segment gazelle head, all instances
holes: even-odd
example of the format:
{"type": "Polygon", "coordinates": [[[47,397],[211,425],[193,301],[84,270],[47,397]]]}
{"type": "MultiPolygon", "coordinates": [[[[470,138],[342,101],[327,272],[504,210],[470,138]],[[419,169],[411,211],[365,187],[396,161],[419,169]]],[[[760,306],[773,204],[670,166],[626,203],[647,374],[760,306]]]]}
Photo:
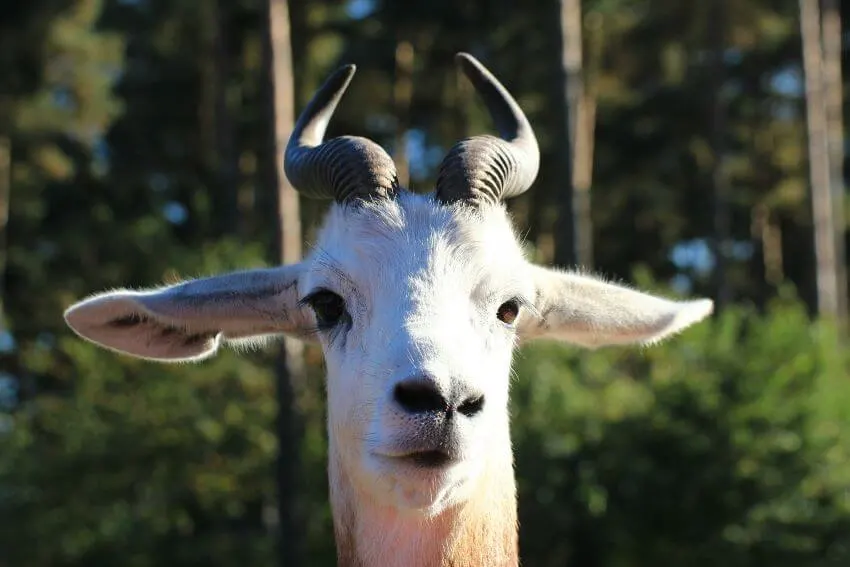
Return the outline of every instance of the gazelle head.
{"type": "Polygon", "coordinates": [[[488,107],[500,136],[476,136],[457,143],[442,162],[434,193],[419,196],[399,187],[392,159],[374,141],[349,136],[323,141],[327,124],[354,73],[353,65],[338,70],[319,90],[298,121],[285,154],[286,176],[304,196],[334,200],[314,249],[300,264],[233,273],[151,290],[103,292],[74,305],[65,312],[66,321],[79,335],[104,347],[138,357],[166,362],[197,361],[213,355],[222,343],[285,334],[320,343],[326,357],[331,457],[357,492],[409,513],[431,515],[469,498],[488,466],[511,466],[508,409],[511,354],[519,341],[547,337],[591,348],[604,345],[653,343],[706,317],[712,310],[711,300],[679,302],[656,297],[584,275],[566,273],[535,266],[525,258],[502,201],[526,191],[536,177],[539,160],[537,143],[526,117],[504,87],[473,57],[461,53],[457,60],[488,107]]]}

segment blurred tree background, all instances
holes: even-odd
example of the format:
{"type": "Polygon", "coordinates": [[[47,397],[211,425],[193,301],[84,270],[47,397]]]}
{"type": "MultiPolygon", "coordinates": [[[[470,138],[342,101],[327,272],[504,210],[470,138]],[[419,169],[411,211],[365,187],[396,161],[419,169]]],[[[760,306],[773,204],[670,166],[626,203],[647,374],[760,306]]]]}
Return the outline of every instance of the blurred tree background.
{"type": "MultiPolygon", "coordinates": [[[[535,188],[509,204],[532,258],[544,263],[592,265],[596,271],[666,293],[706,294],[723,306],[715,319],[658,348],[585,353],[562,345],[536,344],[518,352],[512,409],[520,496],[520,545],[524,564],[533,566],[642,567],[651,565],[812,567],[850,565],[850,345],[847,338],[847,240],[841,79],[850,77],[850,36],[841,34],[840,16],[850,21],[850,4],[829,0],[722,0],[683,3],[669,0],[440,0],[401,2],[376,0],[31,0],[3,2],[0,23],[0,567],[293,566],[331,566],[335,560],[325,475],[325,436],[321,353],[313,347],[303,351],[304,371],[291,373],[282,425],[293,441],[284,449],[283,506],[278,506],[276,349],[250,353],[225,352],[210,362],[172,367],[118,357],[77,340],[62,323],[62,309],[91,292],[118,286],[141,287],[214,272],[276,263],[281,255],[276,141],[288,122],[280,81],[290,80],[296,112],[335,66],[353,61],[360,69],[329,131],[370,135],[390,150],[412,190],[429,190],[443,152],[458,138],[490,128],[485,112],[453,65],[455,51],[476,54],[515,93],[539,134],[543,162],[535,188]],[[292,69],[283,80],[275,41],[272,2],[288,7],[292,69]]],[[[327,203],[301,201],[302,241],[310,243],[327,203]]]]}

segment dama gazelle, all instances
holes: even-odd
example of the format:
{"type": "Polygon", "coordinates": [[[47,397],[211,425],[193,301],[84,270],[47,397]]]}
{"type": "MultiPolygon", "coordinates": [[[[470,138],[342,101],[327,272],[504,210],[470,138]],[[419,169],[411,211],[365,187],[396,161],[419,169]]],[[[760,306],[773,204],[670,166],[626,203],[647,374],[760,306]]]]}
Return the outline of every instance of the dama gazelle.
{"type": "Polygon", "coordinates": [[[165,362],[201,360],[214,354],[222,343],[281,333],[320,343],[327,361],[329,478],[339,562],[342,567],[517,566],[518,558],[515,482],[508,413],[509,375],[513,350],[519,342],[546,337],[585,347],[654,343],[705,318],[714,308],[710,300],[672,301],[586,276],[533,266],[524,256],[502,201],[526,191],[538,174],[538,144],[527,119],[507,90],[473,57],[460,53],[457,60],[487,106],[501,137],[470,137],[453,146],[442,163],[433,193],[419,196],[399,187],[393,161],[376,142],[349,136],[323,141],[325,129],[356,68],[344,66],[328,79],[299,118],[285,153],[286,174],[303,196],[335,199],[313,251],[300,264],[227,274],[144,291],[109,291],[81,301],[67,310],[65,320],[80,336],[106,348],[138,357],[165,362]]]}

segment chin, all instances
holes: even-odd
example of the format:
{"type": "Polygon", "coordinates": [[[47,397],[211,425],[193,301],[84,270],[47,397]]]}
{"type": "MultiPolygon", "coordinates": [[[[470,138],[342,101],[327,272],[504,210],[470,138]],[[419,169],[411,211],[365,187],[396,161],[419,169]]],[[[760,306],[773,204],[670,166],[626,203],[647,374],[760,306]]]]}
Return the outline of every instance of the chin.
{"type": "Polygon", "coordinates": [[[376,455],[370,456],[367,468],[375,480],[372,486],[376,496],[382,503],[416,514],[427,516],[434,516],[453,506],[465,501],[469,498],[477,468],[470,459],[458,460],[445,459],[438,455],[423,454],[412,457],[401,458],[376,455]]]}

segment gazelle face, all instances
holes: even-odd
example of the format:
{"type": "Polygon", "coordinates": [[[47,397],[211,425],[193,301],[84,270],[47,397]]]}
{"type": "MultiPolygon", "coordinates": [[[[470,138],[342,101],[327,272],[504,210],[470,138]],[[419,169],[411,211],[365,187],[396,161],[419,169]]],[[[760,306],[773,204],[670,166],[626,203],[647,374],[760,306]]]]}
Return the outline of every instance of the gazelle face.
{"type": "Polygon", "coordinates": [[[518,339],[549,337],[585,347],[656,342],[706,317],[712,310],[711,300],[670,301],[589,277],[546,269],[526,262],[500,200],[526,191],[536,176],[539,159],[536,141],[526,118],[505,88],[471,56],[460,54],[458,60],[487,105],[503,137],[479,136],[456,143],[442,163],[433,195],[417,196],[398,187],[393,161],[374,141],[346,136],[323,142],[324,130],[355,69],[343,67],[324,84],[299,120],[286,151],[286,172],[295,187],[307,195],[336,199],[314,252],[301,264],[203,278],[168,287],[141,291],[118,290],[95,295],[68,308],[64,318],[79,335],[103,347],[137,357],[166,362],[197,361],[213,355],[222,343],[279,334],[320,341],[327,359],[331,475],[346,475],[361,492],[395,508],[435,513],[467,498],[490,463],[511,463],[507,407],[511,353],[518,339]]]}
{"type": "Polygon", "coordinates": [[[527,265],[503,207],[440,207],[430,198],[406,193],[396,200],[357,207],[334,207],[299,284],[304,301],[315,310],[319,337],[328,363],[329,433],[346,474],[372,496],[401,507],[426,508],[441,507],[463,496],[490,457],[509,443],[507,407],[510,364],[519,319],[534,301],[534,287],[527,275],[527,265]]]}

